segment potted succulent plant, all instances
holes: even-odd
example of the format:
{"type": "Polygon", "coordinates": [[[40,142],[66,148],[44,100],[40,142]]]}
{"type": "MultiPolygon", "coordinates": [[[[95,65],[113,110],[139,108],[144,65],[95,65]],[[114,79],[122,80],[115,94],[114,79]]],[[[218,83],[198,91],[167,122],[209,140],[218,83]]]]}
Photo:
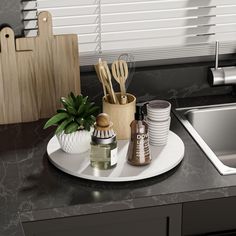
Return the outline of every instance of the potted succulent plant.
{"type": "Polygon", "coordinates": [[[68,153],[81,153],[86,151],[90,148],[91,132],[93,128],[93,125],[95,121],[95,117],[99,109],[94,103],[89,101],[87,96],[85,97],[82,95],[75,96],[71,91],[67,98],[63,97],[60,100],[63,106],[63,108],[57,110],[57,114],[50,118],[45,124],[44,129],[48,128],[48,127],[56,125],[57,127],[55,133],[61,146],[62,150],[68,153]]]}

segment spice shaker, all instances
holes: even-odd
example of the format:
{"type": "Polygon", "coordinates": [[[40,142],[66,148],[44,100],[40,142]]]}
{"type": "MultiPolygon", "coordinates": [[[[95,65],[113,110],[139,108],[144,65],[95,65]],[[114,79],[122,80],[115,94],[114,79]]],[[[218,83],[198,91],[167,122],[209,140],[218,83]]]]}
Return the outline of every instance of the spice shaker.
{"type": "Polygon", "coordinates": [[[135,120],[130,124],[131,128],[131,138],[128,151],[128,158],[127,160],[129,164],[137,166],[141,166],[149,164],[151,161],[150,148],[149,144],[148,131],[148,124],[144,120],[143,107],[141,106],[136,106],[135,120]]]}
{"type": "Polygon", "coordinates": [[[92,167],[103,170],[109,169],[115,167],[117,163],[117,146],[116,135],[113,130],[112,128],[113,124],[110,120],[110,117],[105,113],[100,113],[96,118],[96,122],[94,126],[94,130],[92,136],[91,144],[90,161],[92,167]]]}

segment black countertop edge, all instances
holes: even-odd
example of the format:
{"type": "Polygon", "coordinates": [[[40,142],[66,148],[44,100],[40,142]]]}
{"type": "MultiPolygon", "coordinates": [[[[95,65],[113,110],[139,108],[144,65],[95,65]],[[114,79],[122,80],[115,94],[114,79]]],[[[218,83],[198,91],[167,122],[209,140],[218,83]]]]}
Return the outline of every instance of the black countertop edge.
{"type": "Polygon", "coordinates": [[[46,220],[58,218],[70,217],[101,213],[116,211],[124,210],[128,210],[147,207],[160,206],[173,204],[186,203],[188,202],[205,200],[236,196],[236,185],[231,187],[215,188],[211,189],[194,191],[186,192],[182,192],[170,194],[163,194],[155,196],[141,198],[131,199],[120,201],[115,201],[85,204],[71,206],[67,206],[59,208],[48,209],[38,210],[19,212],[20,217],[22,223],[26,222],[35,221],[46,220]]]}

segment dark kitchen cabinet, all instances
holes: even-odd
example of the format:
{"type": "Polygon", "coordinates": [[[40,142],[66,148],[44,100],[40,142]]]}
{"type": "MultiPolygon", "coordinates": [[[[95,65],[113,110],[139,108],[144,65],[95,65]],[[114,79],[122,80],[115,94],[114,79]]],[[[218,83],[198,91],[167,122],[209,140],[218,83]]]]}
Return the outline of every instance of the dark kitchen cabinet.
{"type": "Polygon", "coordinates": [[[189,202],[187,203],[145,208],[120,211],[79,216],[40,221],[28,222],[23,223],[23,227],[25,232],[25,236],[65,236],[63,235],[70,236],[80,235],[87,236],[97,235],[108,236],[125,236],[129,235],[142,236],[146,235],[151,236],[161,236],[200,235],[229,236],[236,235],[236,197],[228,197],[226,198],[189,202]]]}
{"type": "Polygon", "coordinates": [[[228,197],[225,198],[210,200],[199,201],[186,203],[183,204],[183,235],[226,235],[236,235],[236,197],[228,197]]]}
{"type": "Polygon", "coordinates": [[[79,236],[77,235],[90,236],[98,235],[107,236],[125,236],[129,235],[142,236],[148,235],[149,236],[181,236],[181,205],[170,205],[166,206],[154,207],[129,210],[95,214],[87,215],[84,216],[68,217],[57,219],[22,223],[26,236],[50,236],[54,235],[61,236],[79,236]]]}

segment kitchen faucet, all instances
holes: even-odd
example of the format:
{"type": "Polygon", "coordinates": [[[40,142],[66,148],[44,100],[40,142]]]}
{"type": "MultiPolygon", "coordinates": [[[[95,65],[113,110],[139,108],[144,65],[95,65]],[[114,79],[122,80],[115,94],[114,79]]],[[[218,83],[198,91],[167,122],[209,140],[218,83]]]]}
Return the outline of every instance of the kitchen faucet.
{"type": "Polygon", "coordinates": [[[214,68],[210,68],[211,72],[210,81],[211,85],[215,86],[216,85],[223,85],[236,84],[236,66],[222,67],[218,67],[219,57],[219,41],[216,41],[215,52],[215,66],[214,68]]]}

